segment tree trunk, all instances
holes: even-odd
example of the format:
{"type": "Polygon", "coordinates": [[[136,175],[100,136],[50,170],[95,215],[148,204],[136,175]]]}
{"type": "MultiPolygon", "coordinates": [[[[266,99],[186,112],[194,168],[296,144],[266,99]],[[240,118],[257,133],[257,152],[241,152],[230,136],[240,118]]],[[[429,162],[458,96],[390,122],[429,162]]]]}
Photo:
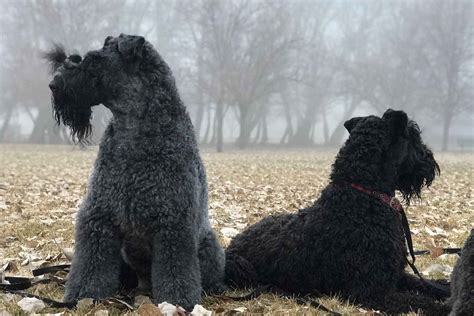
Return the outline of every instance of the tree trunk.
{"type": "Polygon", "coordinates": [[[268,129],[266,116],[263,116],[262,129],[262,133],[261,144],[267,144],[268,140],[268,129]]]}
{"type": "Polygon", "coordinates": [[[261,121],[260,120],[257,126],[257,130],[256,135],[253,141],[253,144],[257,144],[259,141],[261,133],[262,125],[261,121]]]}
{"type": "Polygon", "coordinates": [[[237,140],[237,145],[239,149],[244,149],[248,146],[250,135],[250,133],[248,123],[248,108],[244,106],[239,106],[240,112],[240,116],[239,121],[240,129],[239,136],[237,140]]]}
{"type": "Polygon", "coordinates": [[[300,146],[305,146],[312,145],[311,132],[312,127],[314,124],[314,112],[311,108],[308,109],[306,115],[300,119],[295,132],[293,136],[290,140],[291,145],[300,146]]]}
{"type": "Polygon", "coordinates": [[[292,119],[288,99],[285,93],[281,93],[281,97],[283,105],[285,117],[287,125],[284,133],[281,139],[280,140],[280,144],[284,144],[285,142],[289,142],[293,137],[293,132],[292,119]]]}
{"type": "Polygon", "coordinates": [[[338,124],[333,132],[329,138],[328,144],[334,146],[339,146],[342,142],[342,137],[343,139],[345,129],[344,126],[345,121],[349,119],[352,115],[356,108],[359,103],[356,100],[352,99],[349,106],[346,110],[341,121],[338,124]]]}
{"type": "Polygon", "coordinates": [[[324,107],[323,116],[323,128],[324,144],[327,144],[329,139],[329,129],[328,125],[326,111],[324,107]]]}
{"type": "Polygon", "coordinates": [[[204,116],[204,106],[203,102],[199,101],[198,100],[198,105],[195,122],[195,132],[196,138],[199,143],[200,140],[202,124],[204,116]]]}
{"type": "Polygon", "coordinates": [[[62,139],[58,128],[53,121],[51,111],[49,107],[42,106],[38,107],[39,112],[34,122],[34,126],[29,138],[29,142],[34,143],[38,143],[43,144],[45,143],[58,144],[64,143],[64,140],[62,139]]]}
{"type": "Polygon", "coordinates": [[[202,143],[207,144],[212,124],[211,115],[211,110],[212,110],[210,106],[208,106],[207,109],[207,116],[206,123],[207,123],[205,132],[204,136],[202,140],[202,143]]]}
{"type": "Polygon", "coordinates": [[[212,131],[211,138],[209,142],[210,145],[214,145],[216,143],[217,133],[217,125],[218,115],[217,111],[218,105],[216,105],[216,109],[214,117],[213,116],[211,131],[212,131]]]}
{"type": "Polygon", "coordinates": [[[216,129],[217,134],[216,151],[220,153],[221,152],[223,151],[223,129],[224,111],[222,102],[219,99],[216,110],[217,126],[217,131],[216,129]]]}
{"type": "Polygon", "coordinates": [[[317,112],[319,108],[320,103],[318,99],[311,98],[307,98],[305,111],[302,117],[298,121],[295,133],[290,141],[291,145],[298,146],[308,146],[313,145],[313,139],[312,130],[314,125],[317,112]]]}
{"type": "Polygon", "coordinates": [[[449,140],[450,128],[453,116],[450,110],[446,110],[448,111],[445,111],[445,115],[443,119],[443,129],[442,142],[442,146],[441,150],[443,151],[447,151],[448,149],[449,140]]]}
{"type": "Polygon", "coordinates": [[[0,142],[6,141],[5,140],[5,135],[7,130],[9,126],[10,120],[12,116],[14,106],[13,103],[10,103],[6,106],[8,106],[6,114],[4,118],[4,123],[3,121],[2,127],[0,131],[0,142]]]}

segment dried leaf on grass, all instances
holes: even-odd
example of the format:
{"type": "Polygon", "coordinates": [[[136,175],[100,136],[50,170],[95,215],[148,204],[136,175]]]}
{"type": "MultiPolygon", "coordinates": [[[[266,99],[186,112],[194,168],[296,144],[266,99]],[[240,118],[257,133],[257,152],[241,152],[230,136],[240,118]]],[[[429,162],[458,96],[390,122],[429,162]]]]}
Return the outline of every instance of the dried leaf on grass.
{"type": "Polygon", "coordinates": [[[144,304],[140,306],[137,311],[140,316],[163,316],[163,314],[160,309],[160,308],[153,304],[144,304]]]}
{"type": "Polygon", "coordinates": [[[43,310],[46,306],[44,302],[36,298],[33,298],[27,297],[22,299],[16,304],[25,312],[31,313],[35,313],[40,311],[43,310]]]}

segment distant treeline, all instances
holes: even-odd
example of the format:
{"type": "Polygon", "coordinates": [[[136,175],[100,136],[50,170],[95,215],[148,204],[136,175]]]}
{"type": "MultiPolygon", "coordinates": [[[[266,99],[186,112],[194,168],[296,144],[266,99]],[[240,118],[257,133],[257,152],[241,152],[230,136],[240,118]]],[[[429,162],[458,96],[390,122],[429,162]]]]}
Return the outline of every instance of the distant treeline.
{"type": "MultiPolygon", "coordinates": [[[[377,0],[331,1],[302,0],[286,1],[256,0],[188,0],[163,1],[141,0],[50,0],[0,0],[0,75],[0,142],[66,143],[71,141],[66,129],[57,127],[52,119],[48,86],[49,78],[41,53],[51,47],[53,42],[62,43],[71,53],[100,48],[106,36],[123,33],[144,35],[156,47],[172,67],[182,96],[190,111],[200,142],[222,150],[225,135],[230,128],[239,128],[234,141],[239,148],[268,143],[272,132],[272,143],[294,146],[310,146],[316,144],[339,145],[344,136],[343,122],[362,108],[379,115],[388,107],[405,110],[413,117],[427,117],[441,129],[441,148],[446,151],[453,122],[457,117],[471,115],[473,108],[474,47],[473,2],[469,0],[383,1],[377,0]],[[34,126],[28,138],[24,134],[26,125],[34,126]],[[280,133],[275,139],[274,130],[280,133]]],[[[99,138],[110,114],[102,109],[94,113],[95,138],[99,138]]]]}

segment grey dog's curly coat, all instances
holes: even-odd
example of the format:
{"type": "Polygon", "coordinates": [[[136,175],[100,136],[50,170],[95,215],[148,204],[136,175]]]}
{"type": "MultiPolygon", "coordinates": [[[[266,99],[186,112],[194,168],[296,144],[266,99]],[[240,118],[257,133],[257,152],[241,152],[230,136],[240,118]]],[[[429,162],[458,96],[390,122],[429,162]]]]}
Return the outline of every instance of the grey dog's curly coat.
{"type": "Polygon", "coordinates": [[[89,135],[91,107],[101,103],[111,110],[113,117],[103,136],[86,195],[77,216],[75,240],[75,254],[66,288],[65,300],[70,301],[86,297],[101,298],[111,296],[119,290],[121,266],[124,260],[135,270],[143,287],[151,285],[155,303],[166,301],[189,309],[201,301],[201,291],[211,292],[224,290],[224,252],[217,240],[208,219],[207,183],[205,171],[199,153],[190,118],[180,98],[170,69],[153,47],[141,37],[122,34],[118,37],[108,37],[102,49],[89,52],[84,59],[76,55],[67,57],[62,48],[58,47],[46,56],[50,61],[55,75],[50,85],[53,96],[53,107],[57,120],[70,127],[73,135],[82,140],[89,135]]]}

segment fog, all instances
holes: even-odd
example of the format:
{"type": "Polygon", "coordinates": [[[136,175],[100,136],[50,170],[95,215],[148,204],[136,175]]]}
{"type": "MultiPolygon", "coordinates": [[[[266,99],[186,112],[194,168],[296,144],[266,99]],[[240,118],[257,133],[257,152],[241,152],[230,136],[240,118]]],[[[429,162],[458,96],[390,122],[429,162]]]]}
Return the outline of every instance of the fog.
{"type": "MultiPolygon", "coordinates": [[[[72,144],[67,130],[53,121],[48,83],[50,79],[46,63],[40,56],[55,43],[62,43],[70,53],[83,54],[92,49],[99,49],[108,35],[117,36],[121,33],[141,35],[153,44],[173,70],[180,93],[189,111],[200,143],[220,150],[230,148],[340,146],[347,134],[343,127],[344,120],[357,115],[381,115],[387,108],[402,109],[419,123],[429,144],[437,150],[468,150],[474,148],[474,111],[473,97],[474,53],[473,0],[388,1],[374,0],[332,1],[300,0],[287,1],[255,0],[41,0],[0,0],[0,142],[17,143],[72,144]]],[[[94,134],[91,143],[97,144],[111,114],[102,106],[96,106],[93,117],[94,134]]]]}

